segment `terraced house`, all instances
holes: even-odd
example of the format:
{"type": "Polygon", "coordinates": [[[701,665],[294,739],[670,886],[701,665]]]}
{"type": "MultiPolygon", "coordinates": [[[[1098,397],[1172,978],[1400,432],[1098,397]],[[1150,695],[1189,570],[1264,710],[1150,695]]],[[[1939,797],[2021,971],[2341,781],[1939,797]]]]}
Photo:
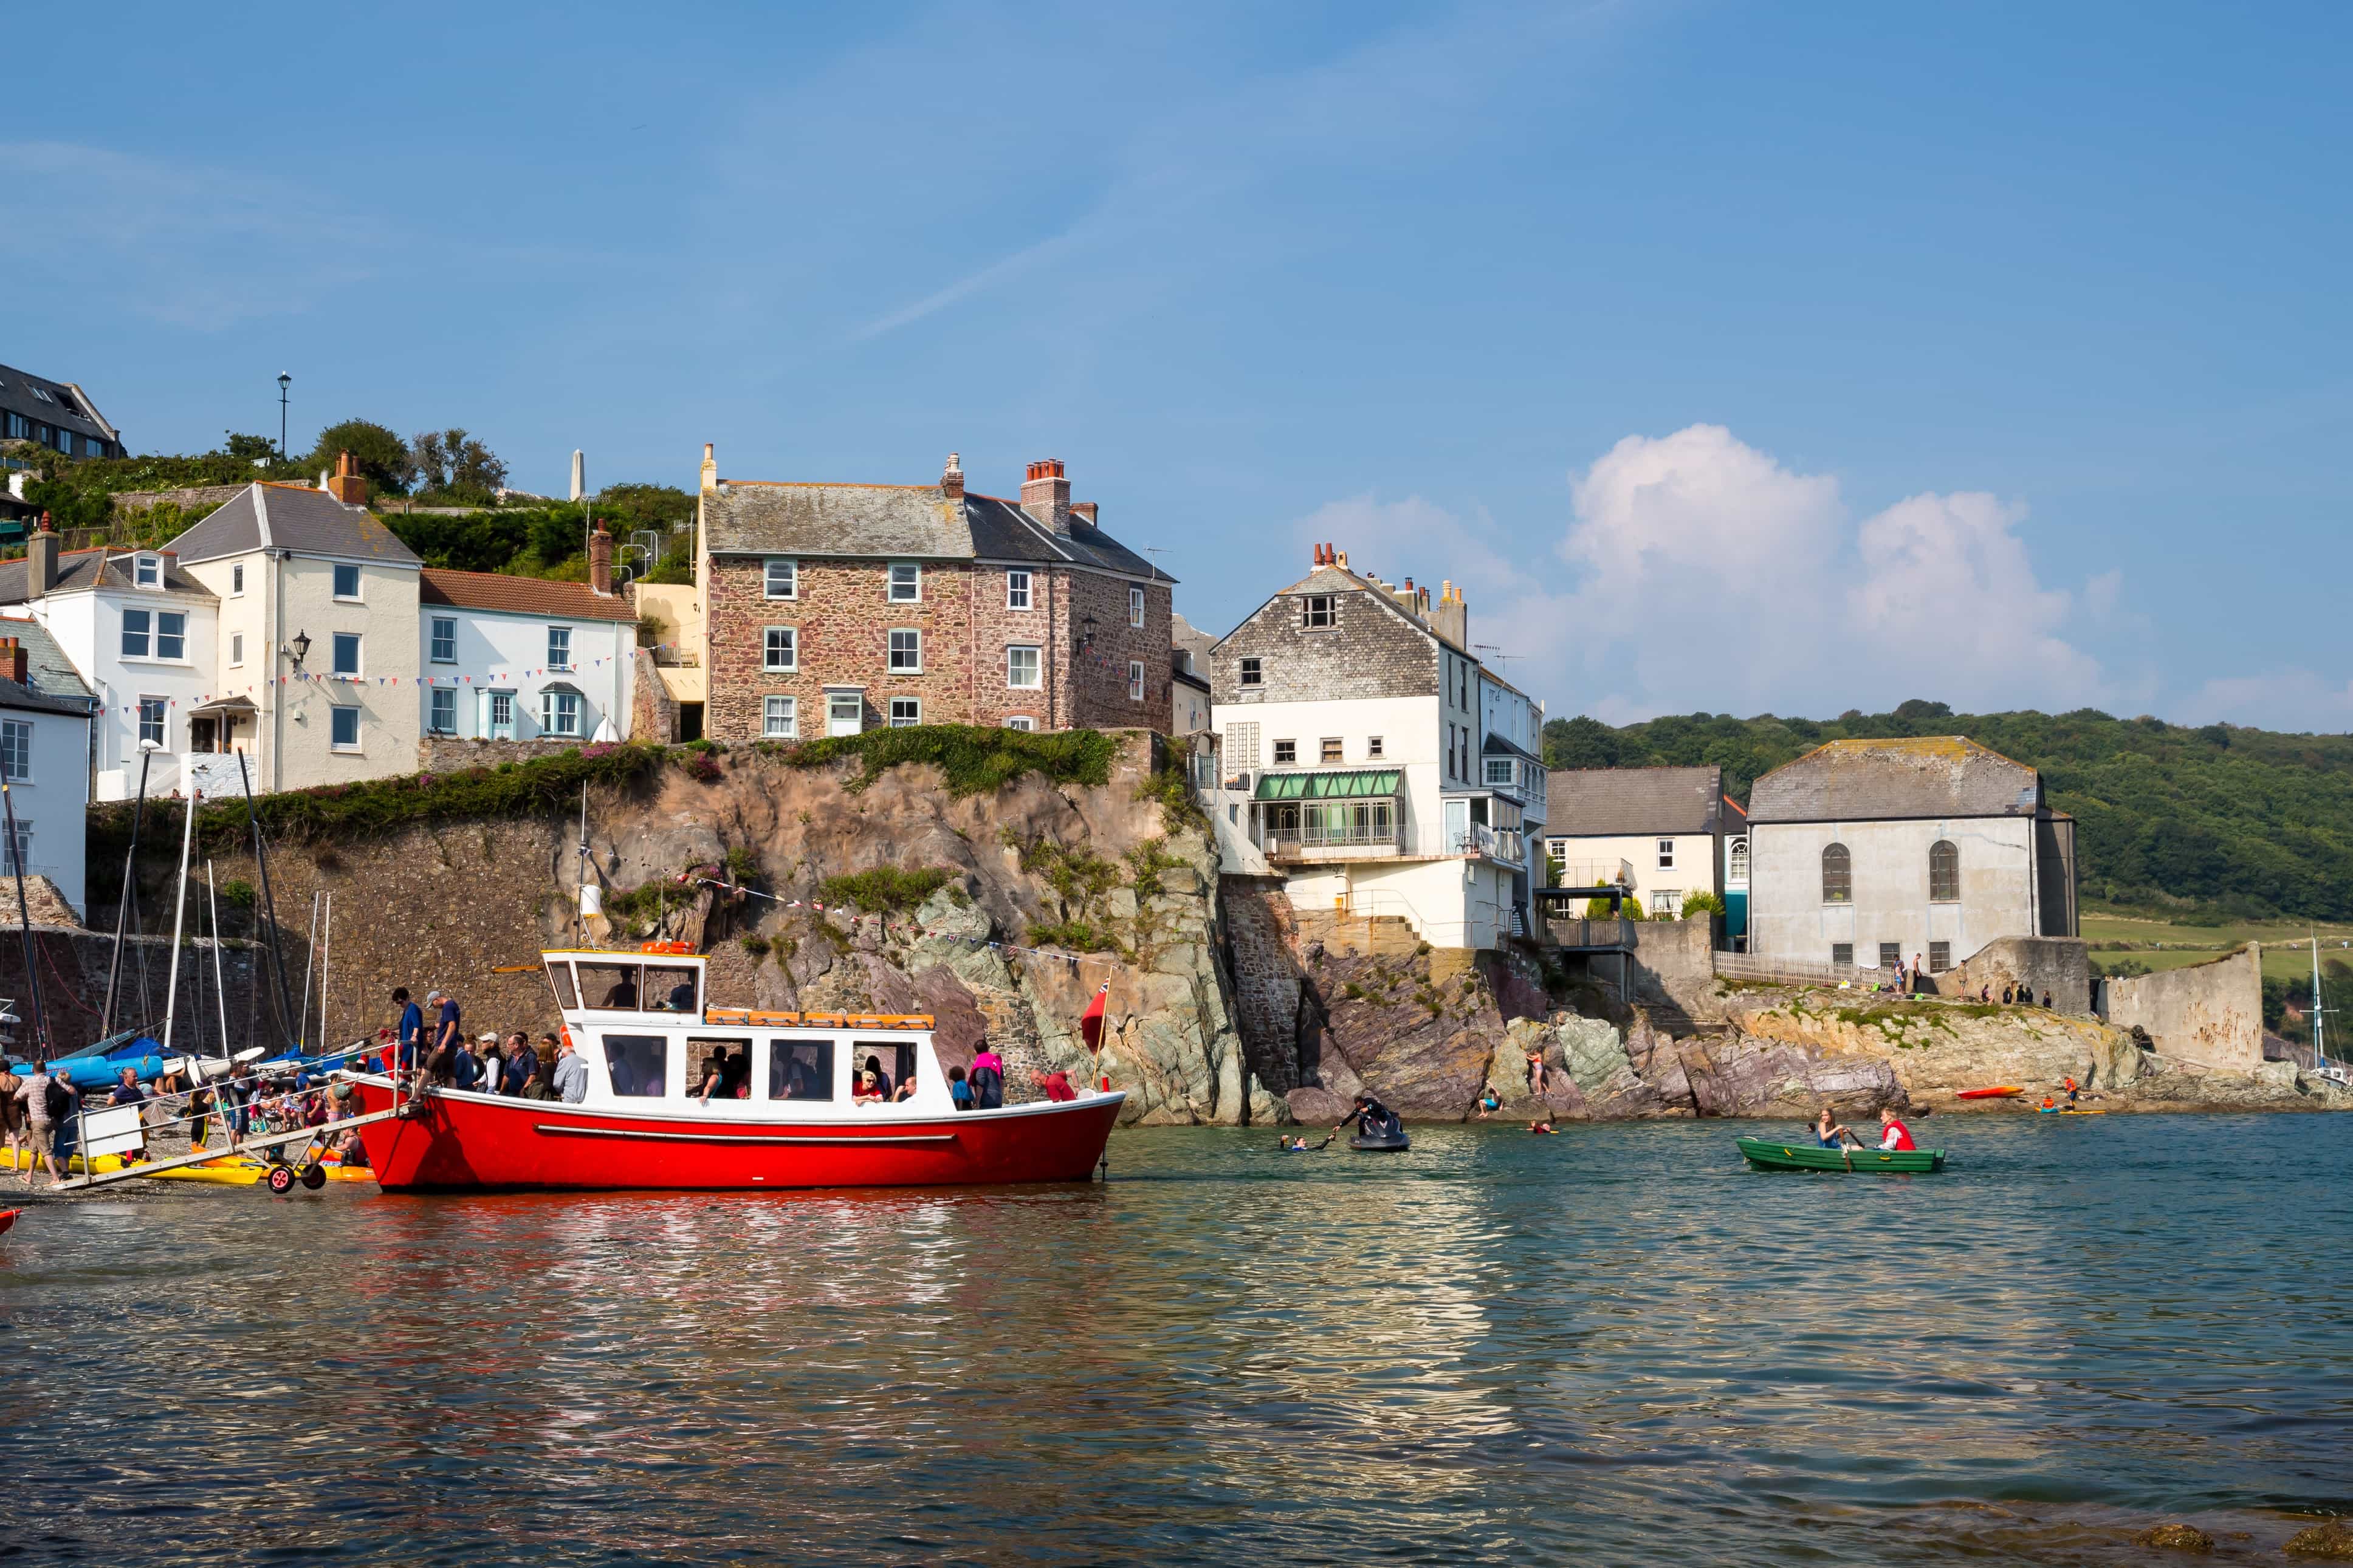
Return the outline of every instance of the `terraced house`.
{"type": "Polygon", "coordinates": [[[1074,502],[1062,462],[1031,462],[1016,501],[969,492],[954,453],[937,484],[904,486],[723,480],[708,445],[702,472],[697,590],[703,607],[704,732],[721,741],[811,739],[877,727],[955,722],[1032,730],[1146,727],[1166,731],[1171,725],[1171,578],[1099,527],[1093,504],[1074,502]]]}

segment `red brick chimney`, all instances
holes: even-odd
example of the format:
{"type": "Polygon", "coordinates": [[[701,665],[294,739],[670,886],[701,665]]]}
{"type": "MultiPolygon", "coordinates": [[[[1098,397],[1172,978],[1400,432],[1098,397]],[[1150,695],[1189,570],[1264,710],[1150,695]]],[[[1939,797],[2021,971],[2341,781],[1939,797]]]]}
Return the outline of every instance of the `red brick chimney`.
{"type": "Polygon", "coordinates": [[[352,505],[364,505],[368,499],[368,482],[362,477],[351,454],[346,450],[338,453],[336,468],[329,479],[327,487],[330,493],[340,501],[352,505]]]}
{"type": "Polygon", "coordinates": [[[27,653],[19,637],[0,637],[0,675],[21,685],[27,684],[27,653]]]}
{"type": "Polygon", "coordinates": [[[60,540],[53,528],[50,513],[43,511],[37,528],[27,542],[28,578],[28,596],[39,596],[47,593],[56,586],[60,540]]]}
{"type": "Polygon", "coordinates": [[[960,455],[952,451],[948,456],[941,483],[944,500],[962,500],[965,493],[964,470],[960,468],[960,455]]]}
{"type": "Polygon", "coordinates": [[[1071,526],[1070,483],[1061,459],[1045,459],[1029,463],[1019,501],[1024,510],[1057,535],[1068,536],[1071,526]]]}
{"type": "Polygon", "coordinates": [[[594,593],[602,596],[610,596],[613,593],[613,541],[604,523],[598,521],[590,538],[588,551],[590,584],[594,593]]]}

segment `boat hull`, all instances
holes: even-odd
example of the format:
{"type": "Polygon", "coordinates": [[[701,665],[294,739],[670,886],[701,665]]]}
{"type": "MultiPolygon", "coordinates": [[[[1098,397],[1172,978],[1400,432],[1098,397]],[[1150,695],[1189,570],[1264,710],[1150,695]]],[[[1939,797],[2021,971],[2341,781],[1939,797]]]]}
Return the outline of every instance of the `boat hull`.
{"type": "MultiPolygon", "coordinates": [[[[856,1112],[823,1121],[776,1121],[671,1111],[643,1112],[438,1091],[424,1100],[421,1113],[367,1124],[359,1129],[376,1180],[385,1191],[713,1190],[1025,1184],[1088,1181],[1100,1160],[1125,1095],[1117,1093],[995,1110],[901,1119],[856,1112]]],[[[351,1079],[365,1112],[392,1108],[392,1086],[385,1078],[361,1076],[351,1079]]]]}
{"type": "Polygon", "coordinates": [[[1882,1151],[1871,1150],[1840,1151],[1800,1143],[1783,1143],[1741,1137],[1736,1142],[1741,1152],[1753,1169],[1779,1171],[1799,1170],[1856,1173],[1925,1173],[1941,1171],[1945,1159],[1944,1150],[1882,1151]]]}

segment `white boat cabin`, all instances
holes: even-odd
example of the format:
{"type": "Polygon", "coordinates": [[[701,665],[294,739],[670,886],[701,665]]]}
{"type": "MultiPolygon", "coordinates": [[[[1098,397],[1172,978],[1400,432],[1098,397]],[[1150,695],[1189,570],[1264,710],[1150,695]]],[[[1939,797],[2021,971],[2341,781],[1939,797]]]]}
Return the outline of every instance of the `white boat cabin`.
{"type": "Polygon", "coordinates": [[[543,952],[543,963],[567,1030],[588,1070],[587,1104],[618,1110],[669,1114],[715,1114],[764,1121],[838,1120],[845,1114],[934,1117],[955,1110],[933,1047],[932,1016],[797,1013],[710,1007],[705,994],[706,961],[678,944],[649,943],[645,951],[570,950],[543,952]],[[888,1087],[881,1103],[855,1098],[860,1074],[871,1063],[888,1087]],[[723,1086],[703,1099],[716,1059],[723,1086]],[[901,1087],[913,1079],[914,1089],[901,1099],[901,1087]]]}

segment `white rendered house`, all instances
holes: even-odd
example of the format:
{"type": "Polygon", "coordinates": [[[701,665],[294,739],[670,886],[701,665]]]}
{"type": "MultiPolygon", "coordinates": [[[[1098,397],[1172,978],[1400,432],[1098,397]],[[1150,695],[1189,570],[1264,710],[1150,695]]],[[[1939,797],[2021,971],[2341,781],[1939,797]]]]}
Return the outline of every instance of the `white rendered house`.
{"type": "Polygon", "coordinates": [[[631,725],[637,616],[626,600],[592,584],[428,568],[421,573],[419,719],[427,738],[574,743],[627,739],[631,725]]]}
{"type": "Polygon", "coordinates": [[[92,699],[88,688],[53,638],[35,620],[0,619],[0,777],[5,777],[16,832],[13,840],[0,830],[0,907],[12,923],[16,918],[12,878],[20,866],[26,876],[47,877],[78,915],[87,917],[85,860],[92,699]]]}

